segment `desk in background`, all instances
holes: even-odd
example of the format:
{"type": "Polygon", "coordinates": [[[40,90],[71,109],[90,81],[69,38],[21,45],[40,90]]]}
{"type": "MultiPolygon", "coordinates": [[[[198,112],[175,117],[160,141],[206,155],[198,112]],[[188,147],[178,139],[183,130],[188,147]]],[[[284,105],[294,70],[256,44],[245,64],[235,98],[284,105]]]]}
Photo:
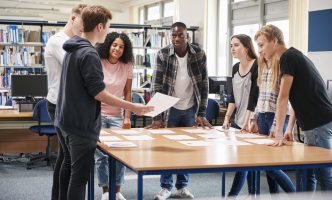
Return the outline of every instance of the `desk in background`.
{"type": "MultiPolygon", "coordinates": [[[[47,144],[47,137],[42,137],[36,134],[29,130],[29,127],[36,124],[36,122],[32,121],[32,112],[20,112],[17,110],[0,110],[0,153],[25,153],[44,152],[47,144]]],[[[57,150],[57,142],[56,137],[52,138],[52,144],[53,150],[57,150]]]]}
{"type": "MultiPolygon", "coordinates": [[[[332,151],[318,147],[308,146],[294,142],[287,146],[277,147],[256,144],[235,146],[231,145],[224,145],[222,140],[204,139],[197,134],[184,132],[182,128],[169,128],[177,134],[186,135],[193,137],[197,140],[201,140],[208,141],[211,145],[200,147],[191,147],[181,144],[177,141],[170,140],[161,135],[153,134],[149,133],[147,129],[130,129],[140,131],[144,135],[148,135],[156,139],[153,140],[139,141],[133,141],[138,147],[126,148],[110,148],[102,143],[98,143],[98,147],[109,156],[110,178],[109,176],[111,190],[110,195],[115,195],[115,160],[120,162],[138,174],[138,190],[137,199],[143,199],[143,175],[158,175],[164,172],[179,173],[208,173],[238,171],[256,171],[278,169],[297,169],[314,168],[332,166],[332,151]]],[[[116,136],[125,141],[124,136],[113,132],[114,129],[105,129],[112,136],[116,136]]],[[[245,141],[232,134],[225,133],[227,140],[235,139],[241,141],[245,141]]],[[[93,199],[93,188],[89,187],[89,199],[93,199]]],[[[213,130],[214,133],[221,133],[216,130],[213,130]]],[[[225,180],[223,178],[223,186],[225,180]]]]}

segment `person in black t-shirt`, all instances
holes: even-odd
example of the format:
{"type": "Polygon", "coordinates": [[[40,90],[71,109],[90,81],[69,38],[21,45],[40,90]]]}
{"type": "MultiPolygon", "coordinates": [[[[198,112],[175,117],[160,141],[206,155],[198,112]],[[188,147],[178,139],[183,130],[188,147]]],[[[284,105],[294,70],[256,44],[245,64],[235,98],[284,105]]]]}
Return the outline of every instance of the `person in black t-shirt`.
{"type": "MultiPolygon", "coordinates": [[[[280,74],[281,78],[280,89],[277,101],[276,116],[276,129],[274,146],[282,146],[288,140],[293,142],[293,133],[287,132],[283,138],[282,129],[286,114],[287,101],[289,100],[294,110],[298,124],[304,132],[304,137],[305,144],[322,147],[328,149],[332,149],[332,104],[328,97],[323,80],[312,61],[295,48],[286,48],[284,43],[282,31],[274,25],[266,25],[256,33],[255,38],[259,48],[259,52],[268,58],[274,58],[280,61],[280,74]]],[[[308,191],[314,191],[316,187],[315,171],[321,185],[321,190],[332,190],[332,167],[314,170],[309,170],[307,175],[308,183],[304,189],[308,191]]],[[[296,119],[290,119],[294,125],[296,119]]]]}

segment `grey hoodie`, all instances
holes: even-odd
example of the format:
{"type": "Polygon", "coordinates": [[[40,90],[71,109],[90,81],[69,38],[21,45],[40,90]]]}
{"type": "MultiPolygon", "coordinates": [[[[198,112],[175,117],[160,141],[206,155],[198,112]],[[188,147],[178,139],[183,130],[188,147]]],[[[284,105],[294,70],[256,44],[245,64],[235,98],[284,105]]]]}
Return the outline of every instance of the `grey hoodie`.
{"type": "Polygon", "coordinates": [[[100,102],[93,98],[106,87],[103,81],[103,76],[102,67],[98,53],[89,41],[78,36],[75,36],[64,43],[63,47],[66,52],[63,63],[57,104],[55,116],[55,125],[68,134],[73,134],[93,139],[98,140],[101,127],[101,120],[100,113],[101,109],[100,102]]]}

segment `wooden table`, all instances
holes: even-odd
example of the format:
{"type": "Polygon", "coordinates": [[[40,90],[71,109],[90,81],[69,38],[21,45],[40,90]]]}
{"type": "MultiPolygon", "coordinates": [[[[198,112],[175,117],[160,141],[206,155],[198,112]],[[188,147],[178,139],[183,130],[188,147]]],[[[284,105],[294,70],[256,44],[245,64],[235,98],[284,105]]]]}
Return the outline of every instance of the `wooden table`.
{"type": "Polygon", "coordinates": [[[32,121],[32,112],[19,112],[18,110],[14,110],[13,109],[9,110],[0,110],[0,121],[32,121]]]}
{"type": "MultiPolygon", "coordinates": [[[[44,152],[47,144],[47,136],[42,137],[35,133],[29,130],[29,127],[36,124],[32,117],[33,116],[33,112],[21,112],[11,109],[13,110],[0,110],[0,153],[25,153],[44,152]]],[[[56,152],[57,146],[57,141],[56,137],[52,137],[52,150],[56,152]]]]}
{"type": "MultiPolygon", "coordinates": [[[[326,167],[332,166],[332,151],[318,147],[306,146],[300,143],[290,143],[288,146],[276,147],[255,144],[238,146],[232,145],[225,145],[225,141],[231,141],[233,140],[242,141],[246,140],[238,138],[234,132],[225,133],[225,139],[205,139],[197,134],[184,132],[183,128],[168,129],[177,133],[175,134],[187,135],[197,139],[207,141],[210,145],[203,147],[192,147],[186,146],[178,142],[167,139],[163,135],[150,134],[146,129],[130,129],[142,132],[142,135],[148,135],[156,139],[148,141],[132,141],[138,146],[131,148],[110,148],[103,143],[98,143],[98,147],[109,156],[109,162],[110,199],[115,199],[115,160],[120,162],[138,174],[138,190],[137,199],[143,199],[143,175],[151,175],[162,174],[163,172],[178,173],[207,173],[237,171],[254,171],[280,169],[300,169],[326,167]]],[[[120,135],[113,132],[114,129],[104,129],[112,135],[124,139],[123,135],[120,135]]],[[[93,199],[93,188],[89,187],[89,199],[93,199]]],[[[220,131],[213,130],[212,133],[220,134],[220,131]]]]}

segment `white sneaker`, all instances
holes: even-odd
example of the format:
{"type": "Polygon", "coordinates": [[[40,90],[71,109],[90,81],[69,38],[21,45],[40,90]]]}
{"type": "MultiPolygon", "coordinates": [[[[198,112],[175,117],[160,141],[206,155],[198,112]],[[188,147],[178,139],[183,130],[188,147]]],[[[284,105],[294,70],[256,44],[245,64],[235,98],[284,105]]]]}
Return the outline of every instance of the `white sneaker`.
{"type": "Polygon", "coordinates": [[[171,196],[171,192],[167,189],[165,188],[163,188],[155,195],[154,200],[165,200],[171,196]]]}
{"type": "Polygon", "coordinates": [[[126,200],[123,195],[119,192],[117,192],[116,195],[116,200],[126,200]]]}
{"type": "Polygon", "coordinates": [[[180,188],[182,189],[178,189],[175,194],[174,197],[178,198],[189,199],[194,199],[194,195],[190,193],[190,191],[186,188],[180,188]]]}
{"type": "Polygon", "coordinates": [[[109,200],[109,194],[110,193],[106,192],[102,194],[101,200],[109,200]]]}

